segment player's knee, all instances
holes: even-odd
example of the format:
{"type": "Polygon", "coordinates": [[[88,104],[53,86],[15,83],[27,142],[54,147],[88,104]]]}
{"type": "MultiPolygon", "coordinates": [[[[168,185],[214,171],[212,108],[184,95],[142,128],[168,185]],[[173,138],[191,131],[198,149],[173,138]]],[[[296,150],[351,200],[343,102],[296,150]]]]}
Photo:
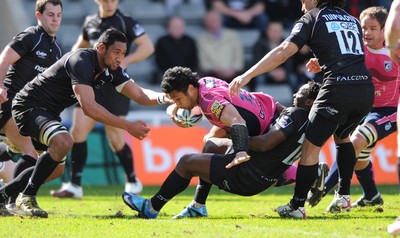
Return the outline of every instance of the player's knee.
{"type": "Polygon", "coordinates": [[[193,155],[189,154],[182,156],[176,166],[175,169],[180,175],[185,176],[192,173],[190,171],[192,170],[193,162],[193,155]]]}
{"type": "MultiPolygon", "coordinates": [[[[366,146],[370,146],[374,144],[378,139],[378,135],[376,131],[373,126],[367,123],[359,126],[358,126],[353,134],[357,135],[360,139],[358,140],[364,140],[363,144],[367,143],[366,144],[366,146]]],[[[355,146],[356,148],[356,145],[355,146]]]]}

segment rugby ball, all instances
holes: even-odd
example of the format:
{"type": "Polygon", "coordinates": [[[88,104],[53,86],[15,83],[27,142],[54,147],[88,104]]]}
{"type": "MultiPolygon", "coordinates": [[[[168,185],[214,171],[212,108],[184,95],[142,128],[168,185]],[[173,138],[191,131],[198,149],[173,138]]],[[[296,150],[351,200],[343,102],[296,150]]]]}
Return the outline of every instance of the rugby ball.
{"type": "Polygon", "coordinates": [[[176,121],[173,120],[177,125],[186,128],[192,127],[198,124],[201,120],[203,116],[202,112],[200,108],[201,107],[196,106],[190,110],[186,109],[178,108],[176,110],[176,106],[177,105],[173,104],[167,108],[167,114],[170,115],[174,115],[176,121]],[[175,114],[174,112],[175,109],[175,114]]]}

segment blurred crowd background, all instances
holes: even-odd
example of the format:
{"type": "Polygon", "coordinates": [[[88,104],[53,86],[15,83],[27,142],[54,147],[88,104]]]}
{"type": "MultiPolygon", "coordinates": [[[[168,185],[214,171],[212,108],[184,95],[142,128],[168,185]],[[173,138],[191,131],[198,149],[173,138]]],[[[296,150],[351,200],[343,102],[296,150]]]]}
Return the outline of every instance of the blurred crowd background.
{"type": "MultiPolygon", "coordinates": [[[[120,0],[119,9],[137,20],[143,27],[152,40],[156,48],[155,53],[146,60],[129,66],[127,70],[131,77],[142,86],[159,91],[159,85],[163,73],[167,68],[179,65],[189,67],[198,72],[201,76],[210,75],[229,81],[262,58],[267,52],[282,42],[288,35],[295,21],[302,15],[300,0],[120,0]],[[235,13],[227,14],[226,8],[235,13]]],[[[250,91],[261,91],[271,94],[284,105],[290,106],[292,102],[292,93],[297,90],[298,86],[310,79],[321,80],[321,75],[315,75],[307,72],[305,64],[312,55],[308,48],[304,48],[287,62],[274,70],[253,80],[249,87],[250,91]]],[[[81,32],[84,20],[87,15],[96,14],[99,6],[92,0],[64,0],[63,20],[57,36],[57,40],[65,53],[69,51],[81,32]]],[[[0,38],[0,46],[4,47],[11,39],[13,35],[31,25],[36,25],[36,20],[34,16],[35,0],[5,0],[0,3],[1,7],[0,22],[2,29],[12,28],[8,35],[6,30],[0,38]]],[[[347,0],[346,11],[357,17],[362,10],[370,6],[379,5],[389,8],[392,0],[347,0]]],[[[142,107],[132,102],[132,110],[154,110],[154,108],[142,107]]],[[[149,115],[150,120],[155,117],[149,115]]]]}

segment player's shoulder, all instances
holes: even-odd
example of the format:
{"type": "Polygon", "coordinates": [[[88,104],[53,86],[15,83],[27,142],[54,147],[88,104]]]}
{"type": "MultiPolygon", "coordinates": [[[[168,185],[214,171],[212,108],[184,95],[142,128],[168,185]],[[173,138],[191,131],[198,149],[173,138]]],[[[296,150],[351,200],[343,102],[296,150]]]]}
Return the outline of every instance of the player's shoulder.
{"type": "Polygon", "coordinates": [[[118,8],[115,15],[119,17],[121,17],[126,21],[131,21],[136,22],[136,20],[131,16],[124,11],[123,11],[119,9],[118,8]]]}
{"type": "Polygon", "coordinates": [[[309,112],[310,111],[300,107],[295,107],[291,106],[293,107],[288,107],[283,110],[281,114],[282,115],[289,116],[293,118],[293,119],[297,118],[301,118],[308,115],[309,112]]]}

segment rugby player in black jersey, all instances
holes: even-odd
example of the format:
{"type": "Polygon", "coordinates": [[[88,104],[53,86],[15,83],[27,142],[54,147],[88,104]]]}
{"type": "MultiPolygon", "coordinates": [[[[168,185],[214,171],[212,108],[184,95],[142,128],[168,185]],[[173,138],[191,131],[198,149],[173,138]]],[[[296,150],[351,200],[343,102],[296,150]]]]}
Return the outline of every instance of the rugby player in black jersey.
{"type": "MultiPolygon", "coordinates": [[[[302,144],[305,138],[304,134],[307,126],[309,111],[317,95],[321,85],[313,81],[304,85],[294,94],[293,107],[285,108],[266,134],[249,138],[249,145],[240,145],[244,148],[248,148],[248,156],[242,157],[238,153],[218,154],[206,153],[190,154],[182,156],[175,168],[166,179],[157,193],[151,199],[146,199],[127,192],[122,193],[122,200],[132,209],[138,212],[140,218],[156,218],[162,207],[175,196],[186,189],[193,177],[197,176],[227,192],[244,196],[251,196],[260,193],[277,182],[279,177],[300,157],[302,144]]],[[[193,202],[180,213],[172,218],[203,217],[208,215],[205,206],[208,193],[198,196],[198,189],[193,202]]]]}
{"type": "MultiPolygon", "coordinates": [[[[0,176],[6,183],[16,177],[24,170],[35,165],[38,156],[34,146],[29,137],[20,135],[11,114],[11,108],[12,100],[17,93],[31,80],[38,74],[43,72],[62,56],[62,52],[56,41],[56,34],[59,29],[62,18],[62,9],[63,5],[61,0],[37,0],[35,7],[35,14],[38,24],[34,26],[29,27],[15,36],[11,42],[5,47],[0,56],[0,121],[1,137],[7,143],[0,143],[0,161],[4,162],[4,167],[0,176]],[[16,165],[10,160],[14,152],[23,153],[16,165]]],[[[15,198],[10,197],[10,200],[6,206],[10,212],[19,212],[15,207],[15,198]]],[[[60,167],[59,173],[56,177],[61,176],[64,169],[60,167]]],[[[37,150],[44,150],[46,149],[35,144],[37,150]]]]}
{"type": "Polygon", "coordinates": [[[268,72],[283,63],[305,45],[308,45],[322,67],[324,73],[323,80],[323,85],[309,115],[310,122],[306,132],[306,139],[303,144],[302,153],[297,172],[294,196],[288,204],[276,208],[281,217],[292,217],[302,219],[306,218],[304,206],[307,195],[318,174],[318,159],[321,148],[331,135],[334,135],[337,150],[336,159],[340,176],[339,188],[332,202],[329,206],[329,211],[335,213],[351,209],[350,196],[350,187],[354,166],[357,160],[354,147],[350,140],[350,133],[357,127],[359,123],[371,110],[374,98],[374,89],[371,75],[366,68],[362,37],[362,30],[358,20],[343,10],[345,0],[301,0],[304,15],[294,26],[288,38],[280,45],[269,52],[262,59],[243,74],[235,78],[230,85],[231,94],[236,95],[238,90],[256,76],[268,72]]]}
{"type": "MultiPolygon", "coordinates": [[[[99,10],[97,14],[88,16],[84,22],[82,32],[72,49],[92,47],[99,37],[101,33],[110,28],[114,28],[123,32],[126,36],[128,40],[127,45],[127,54],[121,62],[120,68],[126,69],[128,65],[136,63],[143,60],[151,55],[154,51],[154,47],[152,42],[142,26],[135,20],[118,9],[119,0],[95,0],[99,10]],[[135,50],[130,52],[133,43],[135,50]]],[[[96,121],[85,115],[79,105],[74,108],[71,132],[74,142],[71,152],[71,175],[70,182],[63,184],[60,189],[51,191],[51,195],[61,198],[81,198],[83,195],[82,180],[82,173],[88,157],[87,144],[87,137],[95,126],[96,121]]],[[[142,185],[140,181],[136,176],[134,169],[134,161],[133,154],[130,147],[125,141],[124,134],[124,130],[113,126],[105,125],[105,131],[111,148],[116,154],[124,170],[126,176],[125,191],[131,192],[136,194],[142,192],[142,185]]],[[[128,114],[130,99],[116,92],[111,85],[103,87],[104,89],[96,91],[95,97],[97,101],[113,114],[124,118],[128,114]],[[106,90],[107,94],[101,93],[106,90]]],[[[134,0],[131,4],[135,4],[134,0]]]]}
{"type": "MultiPolygon", "coordinates": [[[[145,139],[151,129],[141,120],[130,122],[109,112],[95,100],[95,90],[101,90],[104,85],[111,84],[118,91],[141,105],[157,105],[163,103],[167,100],[164,93],[159,93],[139,87],[119,65],[125,56],[127,39],[123,33],[114,29],[109,29],[101,35],[94,49],[79,49],[69,52],[49,68],[29,82],[24,87],[15,97],[12,104],[12,115],[21,134],[32,138],[36,142],[48,147],[47,152],[40,156],[30,177],[24,181],[26,186],[16,199],[16,206],[28,216],[48,217],[47,212],[41,209],[36,202],[36,193],[45,180],[63,159],[72,147],[73,140],[67,130],[61,123],[60,113],[66,108],[78,102],[86,115],[102,123],[123,129],[139,140],[145,139]]],[[[0,190],[0,194],[8,194],[14,191],[3,191],[3,186],[0,190]]],[[[20,175],[21,177],[25,173],[30,173],[25,170],[20,175]]]]}

